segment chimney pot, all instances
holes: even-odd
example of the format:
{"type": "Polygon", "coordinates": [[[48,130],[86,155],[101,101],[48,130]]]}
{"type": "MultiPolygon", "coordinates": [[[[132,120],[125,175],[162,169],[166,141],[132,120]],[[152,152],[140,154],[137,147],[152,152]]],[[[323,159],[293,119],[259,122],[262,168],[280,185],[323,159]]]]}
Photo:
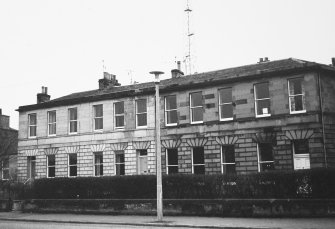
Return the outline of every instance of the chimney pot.
{"type": "Polygon", "coordinates": [[[49,88],[42,86],[42,92],[37,94],[37,104],[43,103],[49,101],[50,99],[50,95],[48,95],[47,89],[49,88]]]}
{"type": "Polygon", "coordinates": [[[263,58],[259,58],[259,62],[257,63],[262,63],[263,62],[263,58]]]}
{"type": "Polygon", "coordinates": [[[107,72],[104,72],[104,77],[98,81],[99,83],[99,89],[103,89],[107,88],[111,86],[119,86],[121,85],[116,78],[116,76],[107,72]]]}
{"type": "Polygon", "coordinates": [[[264,59],[264,63],[265,62],[269,61],[268,57],[265,57],[264,59]]]}

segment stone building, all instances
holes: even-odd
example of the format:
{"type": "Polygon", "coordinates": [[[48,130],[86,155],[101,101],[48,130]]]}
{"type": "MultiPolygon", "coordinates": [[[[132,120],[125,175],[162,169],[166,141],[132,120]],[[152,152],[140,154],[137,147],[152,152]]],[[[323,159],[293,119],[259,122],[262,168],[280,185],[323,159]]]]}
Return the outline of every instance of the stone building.
{"type": "Polygon", "coordinates": [[[10,128],[10,117],[2,114],[2,109],[0,109],[0,179],[4,180],[15,179],[16,177],[17,155],[18,135],[18,131],[14,129],[10,128]]]}
{"type": "MultiPolygon", "coordinates": [[[[172,78],[160,81],[160,107],[162,169],[165,174],[175,173],[202,174],[261,172],[271,170],[292,170],[335,166],[335,60],[331,66],[291,58],[277,61],[269,61],[266,57],[255,64],[210,72],[184,76],[180,69],[172,69],[172,78]]],[[[38,97],[38,104],[19,107],[19,154],[18,161],[19,177],[23,180],[34,178],[55,177],[131,175],[138,174],[155,174],[155,111],[154,82],[120,86],[114,75],[105,73],[104,78],[99,80],[99,89],[71,94],[51,101],[45,87],[38,97]]]]}

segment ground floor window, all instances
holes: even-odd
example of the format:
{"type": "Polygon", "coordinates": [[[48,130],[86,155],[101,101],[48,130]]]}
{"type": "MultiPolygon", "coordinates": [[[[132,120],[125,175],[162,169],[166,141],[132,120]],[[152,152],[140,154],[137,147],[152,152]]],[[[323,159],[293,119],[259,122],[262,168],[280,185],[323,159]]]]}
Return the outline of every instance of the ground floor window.
{"type": "Polygon", "coordinates": [[[225,145],[221,147],[221,157],[222,163],[221,167],[223,175],[224,174],[234,174],[236,173],[235,160],[235,156],[234,145],[225,145]]]}
{"type": "Polygon", "coordinates": [[[205,170],[204,155],[204,147],[194,147],[192,150],[192,173],[195,174],[205,174],[205,170]]]}
{"type": "Polygon", "coordinates": [[[70,153],[72,154],[68,154],[68,176],[71,177],[76,177],[77,175],[77,154],[75,153],[70,153]]]}
{"type": "Polygon", "coordinates": [[[50,177],[55,177],[55,155],[48,155],[47,158],[47,177],[52,178],[50,177]]]}
{"type": "Polygon", "coordinates": [[[95,170],[94,175],[97,176],[103,176],[103,152],[95,152],[94,155],[94,172],[95,170]]]}
{"type": "Polygon", "coordinates": [[[258,156],[258,167],[259,172],[274,170],[274,162],[273,147],[271,143],[259,143],[257,144],[258,156]]]}
{"type": "Polygon", "coordinates": [[[36,176],[36,156],[28,156],[27,159],[27,178],[30,179],[34,179],[36,176]]]}
{"type": "Polygon", "coordinates": [[[9,158],[4,158],[1,162],[1,178],[4,180],[8,180],[10,178],[9,169],[9,158]]]}
{"type": "Polygon", "coordinates": [[[125,156],[124,151],[115,151],[115,169],[116,173],[114,174],[119,175],[125,175],[125,156]]]}
{"type": "Polygon", "coordinates": [[[138,174],[146,174],[150,171],[148,171],[147,154],[147,150],[145,149],[140,149],[142,150],[137,150],[137,154],[138,162],[137,160],[138,168],[138,174]]]}
{"type": "Polygon", "coordinates": [[[166,170],[167,174],[171,174],[178,173],[178,149],[174,148],[176,149],[167,149],[166,152],[166,170]]]}
{"type": "Polygon", "coordinates": [[[310,169],[310,161],[309,146],[308,141],[307,139],[303,139],[301,140],[293,140],[292,143],[292,148],[294,164],[294,168],[295,170],[302,169],[310,169]]]}

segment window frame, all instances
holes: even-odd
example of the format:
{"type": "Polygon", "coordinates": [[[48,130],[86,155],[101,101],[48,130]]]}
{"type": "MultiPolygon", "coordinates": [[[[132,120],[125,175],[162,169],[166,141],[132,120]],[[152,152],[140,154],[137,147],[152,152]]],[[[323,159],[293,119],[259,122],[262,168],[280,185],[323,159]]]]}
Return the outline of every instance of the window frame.
{"type": "Polygon", "coordinates": [[[275,170],[275,160],[273,146],[271,143],[264,142],[266,143],[257,143],[257,156],[258,168],[258,172],[263,172],[265,171],[261,170],[261,164],[270,163],[274,164],[273,165],[273,170],[275,170]],[[260,152],[260,147],[259,145],[262,144],[267,144],[271,145],[272,149],[272,153],[273,161],[260,161],[261,157],[260,152]]]}
{"type": "Polygon", "coordinates": [[[227,89],[231,89],[231,95],[232,93],[232,87],[224,87],[226,88],[221,88],[218,90],[219,94],[218,92],[219,96],[218,95],[219,99],[219,120],[222,121],[229,121],[233,120],[234,116],[234,115],[234,111],[232,115],[233,115],[231,118],[221,118],[222,111],[221,106],[224,105],[231,105],[233,110],[233,101],[232,101],[228,103],[221,103],[221,95],[220,91],[223,90],[227,89]]]}
{"type": "Polygon", "coordinates": [[[177,126],[178,122],[178,117],[177,115],[177,119],[175,123],[168,123],[168,114],[169,112],[173,112],[173,111],[177,112],[177,96],[175,95],[168,95],[164,97],[164,111],[165,117],[164,115],[165,119],[165,126],[177,126]],[[167,98],[170,97],[175,97],[176,103],[176,108],[174,109],[169,109],[168,111],[167,106],[167,98]]]}
{"type": "Polygon", "coordinates": [[[46,157],[47,163],[47,178],[55,178],[56,176],[56,155],[54,154],[50,154],[52,155],[47,155],[47,159],[46,157]],[[50,156],[54,156],[54,158],[55,164],[53,165],[49,165],[49,158],[50,156]],[[50,170],[50,168],[54,168],[55,172],[54,170],[54,176],[51,177],[50,174],[49,168],[50,170]]]}
{"type": "Polygon", "coordinates": [[[6,157],[4,157],[1,162],[1,179],[4,180],[9,180],[10,178],[10,158],[6,157]],[[7,171],[8,175],[8,178],[4,178],[4,171],[7,171]],[[7,163],[8,167],[4,167],[4,163],[5,164],[4,162],[7,162],[6,165],[7,163]]]}
{"type": "Polygon", "coordinates": [[[135,119],[136,125],[136,129],[147,128],[148,124],[148,109],[147,100],[146,98],[142,98],[140,99],[136,99],[135,102],[135,109],[136,121],[135,119]],[[146,111],[144,112],[138,113],[138,101],[140,101],[143,100],[145,101],[146,109],[146,111]],[[146,114],[146,125],[144,126],[139,126],[138,123],[139,123],[138,121],[138,117],[140,116],[137,116],[142,114],[146,114]]]}
{"type": "Polygon", "coordinates": [[[253,85],[254,87],[254,98],[255,114],[256,118],[269,117],[271,116],[271,103],[270,91],[269,86],[270,86],[269,82],[259,82],[261,83],[257,83],[253,85]],[[261,84],[268,84],[269,97],[267,98],[265,98],[257,99],[257,94],[256,85],[260,85],[261,84]],[[265,101],[263,100],[268,100],[269,102],[269,107],[270,111],[269,111],[270,113],[267,114],[263,114],[259,115],[258,112],[258,105],[257,107],[258,103],[256,102],[261,101],[265,101]]]}
{"type": "Polygon", "coordinates": [[[140,175],[145,175],[150,174],[150,172],[148,162],[148,150],[146,149],[138,149],[136,150],[137,156],[137,174],[140,175]],[[140,158],[146,158],[147,162],[147,169],[146,167],[147,171],[146,169],[147,172],[141,173],[140,160],[140,158]],[[145,151],[146,153],[146,155],[144,156],[139,154],[141,154],[141,151],[145,151]]]}
{"type": "Polygon", "coordinates": [[[99,152],[93,152],[93,172],[95,177],[100,177],[104,176],[104,167],[103,152],[101,151],[97,151],[99,152]],[[101,156],[102,162],[97,162],[96,158],[97,156],[101,156]],[[97,174],[97,171],[99,171],[99,174],[97,174]],[[102,169],[102,174],[100,174],[101,172],[102,169]]]}
{"type": "Polygon", "coordinates": [[[47,111],[47,134],[49,137],[52,136],[56,136],[57,134],[57,114],[56,110],[50,110],[52,111],[47,111]],[[54,126],[53,125],[55,126],[55,133],[50,134],[50,126],[54,126]],[[55,121],[53,122],[50,121],[50,116],[53,112],[55,116],[55,121]]]}
{"type": "Polygon", "coordinates": [[[295,139],[291,141],[291,146],[293,161],[293,169],[296,170],[300,170],[309,169],[311,168],[310,157],[310,150],[309,143],[308,139],[295,139]],[[303,140],[306,145],[307,143],[308,153],[296,153],[296,147],[295,147],[297,143],[301,142],[303,140]],[[309,165],[305,168],[297,168],[296,161],[298,158],[303,159],[307,159],[308,157],[308,163],[309,165]]]}
{"type": "Polygon", "coordinates": [[[172,174],[178,174],[179,172],[179,168],[178,164],[179,166],[178,153],[178,148],[168,148],[170,149],[166,149],[166,173],[167,175],[172,173],[169,173],[169,168],[172,167],[177,167],[177,172],[172,174]],[[169,153],[168,154],[169,150],[176,150],[177,152],[177,164],[171,165],[169,163],[169,155],[168,157],[169,153]]]}
{"type": "MultiPolygon", "coordinates": [[[[290,81],[293,80],[298,79],[302,79],[301,86],[303,89],[304,87],[304,83],[303,85],[304,77],[295,77],[297,78],[292,78],[288,79],[288,94],[289,106],[290,114],[296,114],[305,113],[307,112],[306,108],[305,97],[306,96],[305,92],[301,94],[297,94],[291,95],[290,90],[290,81]],[[294,98],[296,96],[302,96],[302,102],[304,109],[299,111],[292,111],[291,108],[291,98],[294,98]]],[[[303,92],[303,90],[301,91],[303,92]]]]}
{"type": "Polygon", "coordinates": [[[114,110],[114,129],[125,129],[125,114],[124,107],[125,109],[124,102],[125,101],[117,101],[119,102],[114,102],[113,106],[114,110]],[[120,104],[121,102],[123,105],[123,112],[124,113],[116,114],[116,104],[120,104]],[[117,126],[116,117],[123,117],[123,126],[117,126]]]}
{"type": "Polygon", "coordinates": [[[26,178],[31,179],[35,179],[36,177],[36,156],[27,156],[27,175],[28,177],[26,178]],[[33,171],[32,168],[33,166],[32,165],[34,164],[34,176],[31,175],[33,175],[32,172],[33,171]]]}
{"type": "Polygon", "coordinates": [[[117,176],[122,176],[126,175],[125,170],[125,151],[123,150],[118,150],[114,152],[114,156],[115,160],[114,159],[115,173],[113,173],[117,176]],[[118,173],[117,170],[118,172],[117,168],[118,164],[119,166],[124,165],[124,172],[123,170],[124,174],[116,174],[118,173]],[[120,155],[123,154],[123,162],[117,162],[117,155],[120,155]]]}
{"type": "Polygon", "coordinates": [[[77,153],[69,153],[68,156],[68,177],[78,177],[78,157],[77,153]],[[70,165],[70,155],[76,155],[76,164],[70,165]],[[76,167],[76,176],[71,176],[70,173],[71,169],[70,168],[72,167],[76,167]]]}
{"type": "Polygon", "coordinates": [[[236,175],[236,164],[235,149],[235,145],[231,144],[232,145],[221,145],[220,149],[221,151],[221,173],[223,174],[227,174],[229,173],[224,173],[224,166],[227,165],[234,165],[234,172],[236,175]],[[234,162],[224,162],[225,157],[224,159],[223,155],[223,147],[231,147],[233,148],[234,158],[234,162]]]}
{"type": "Polygon", "coordinates": [[[200,124],[204,122],[203,120],[204,118],[203,101],[202,99],[201,100],[201,105],[192,107],[192,95],[195,94],[199,93],[201,94],[201,98],[202,98],[202,92],[203,91],[196,91],[198,92],[193,92],[189,94],[189,98],[190,114],[190,118],[191,124],[200,124]],[[197,108],[202,108],[202,120],[200,121],[193,121],[193,109],[199,109],[197,108]]]}
{"type": "Polygon", "coordinates": [[[37,113],[32,113],[28,114],[28,138],[36,138],[37,136],[37,113]],[[31,118],[32,116],[36,116],[35,117],[36,124],[34,125],[31,124],[31,118]],[[31,134],[31,130],[32,126],[35,130],[35,134],[33,137],[31,134]]]}
{"type": "Polygon", "coordinates": [[[69,121],[68,126],[69,124],[68,132],[71,136],[72,135],[78,134],[78,108],[76,107],[72,107],[74,108],[69,108],[68,111],[68,119],[69,121]],[[71,123],[74,122],[76,123],[76,129],[77,131],[75,132],[71,132],[71,123]],[[76,111],[76,119],[71,120],[71,111],[74,110],[76,111]]]}
{"type": "Polygon", "coordinates": [[[97,105],[93,105],[93,131],[96,132],[103,132],[104,128],[103,120],[104,114],[103,104],[95,104],[97,105]],[[97,119],[101,119],[102,121],[102,127],[101,129],[97,129],[96,126],[96,121],[97,119]],[[96,109],[99,107],[101,107],[102,111],[101,114],[102,112],[102,116],[96,116],[96,112],[97,114],[96,109]]]}
{"type": "MultiPolygon", "coordinates": [[[[203,146],[199,147],[192,147],[191,161],[192,163],[192,174],[196,174],[195,171],[194,167],[197,166],[203,166],[204,170],[204,171],[203,175],[204,174],[206,173],[205,162],[205,150],[203,146]],[[194,164],[194,149],[196,148],[202,148],[203,150],[203,164],[194,164]]],[[[200,174],[202,174],[201,172],[200,174]]]]}

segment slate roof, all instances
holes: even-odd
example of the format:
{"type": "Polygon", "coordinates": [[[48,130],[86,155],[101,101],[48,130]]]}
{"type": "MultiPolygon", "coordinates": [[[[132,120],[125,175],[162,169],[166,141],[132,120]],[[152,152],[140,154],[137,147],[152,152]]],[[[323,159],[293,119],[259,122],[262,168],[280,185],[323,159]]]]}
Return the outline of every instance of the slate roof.
{"type": "MultiPolygon", "coordinates": [[[[271,61],[220,70],[184,76],[177,78],[173,78],[162,80],[160,83],[160,91],[164,92],[167,91],[172,91],[180,89],[186,89],[196,85],[201,86],[224,82],[235,81],[253,77],[265,77],[265,76],[277,74],[285,72],[296,72],[305,70],[318,70],[318,69],[335,72],[335,68],[333,67],[317,63],[292,58],[280,60],[271,61]]],[[[139,84],[111,87],[101,90],[99,89],[75,93],[51,100],[44,103],[25,106],[20,106],[18,111],[25,111],[43,108],[48,108],[57,106],[68,105],[84,102],[89,102],[102,100],[116,98],[146,94],[150,94],[154,93],[154,82],[148,82],[139,84]]]]}

